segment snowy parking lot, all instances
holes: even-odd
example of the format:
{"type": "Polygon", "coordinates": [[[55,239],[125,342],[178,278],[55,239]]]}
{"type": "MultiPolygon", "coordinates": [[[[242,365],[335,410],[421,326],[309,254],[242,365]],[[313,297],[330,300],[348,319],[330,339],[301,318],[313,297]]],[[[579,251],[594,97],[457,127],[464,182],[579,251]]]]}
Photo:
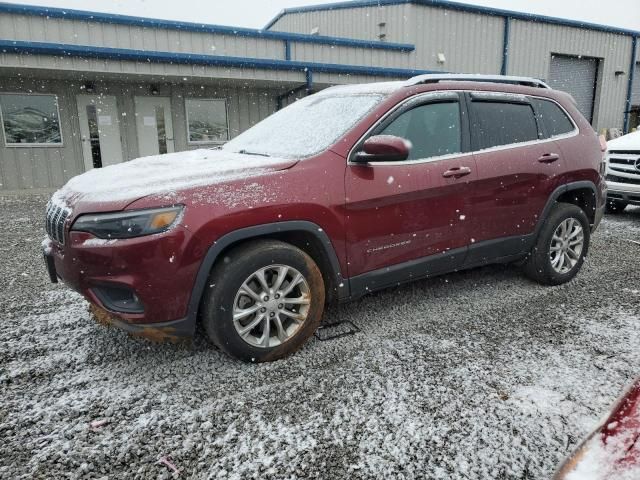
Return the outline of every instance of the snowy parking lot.
{"type": "Polygon", "coordinates": [[[569,284],[551,288],[532,283],[511,266],[494,266],[423,281],[374,294],[353,303],[329,308],[326,323],[349,320],[361,331],[324,342],[314,338],[299,353],[283,361],[259,365],[242,364],[213,349],[202,336],[187,344],[152,344],[92,322],[84,300],[61,284],[49,284],[40,253],[45,196],[0,198],[2,274],[0,356],[0,478],[340,478],[535,479],[549,477],[559,463],[600,420],[627,383],[640,373],[640,243],[640,208],[629,208],[625,214],[606,218],[592,240],[591,252],[581,273],[569,284]]]}

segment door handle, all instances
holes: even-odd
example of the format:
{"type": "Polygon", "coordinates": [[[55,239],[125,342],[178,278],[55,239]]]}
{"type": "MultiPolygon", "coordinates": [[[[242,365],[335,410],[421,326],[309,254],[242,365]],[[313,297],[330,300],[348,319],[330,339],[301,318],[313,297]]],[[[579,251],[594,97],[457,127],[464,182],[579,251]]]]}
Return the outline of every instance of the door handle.
{"type": "Polygon", "coordinates": [[[464,166],[462,167],[454,167],[444,172],[442,175],[445,178],[460,178],[464,176],[469,175],[471,172],[471,168],[464,166]]]}
{"type": "Polygon", "coordinates": [[[558,154],[552,153],[547,153],[538,158],[538,162],[543,163],[552,163],[558,160],[559,160],[560,156],[558,154]]]}

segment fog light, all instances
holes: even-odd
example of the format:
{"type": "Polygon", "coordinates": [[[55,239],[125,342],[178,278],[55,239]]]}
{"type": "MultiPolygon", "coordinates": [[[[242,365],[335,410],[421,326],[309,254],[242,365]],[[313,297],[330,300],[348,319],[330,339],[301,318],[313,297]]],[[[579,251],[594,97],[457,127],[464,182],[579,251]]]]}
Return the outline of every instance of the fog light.
{"type": "Polygon", "coordinates": [[[138,296],[128,287],[119,285],[115,286],[111,285],[107,286],[104,285],[92,288],[92,290],[104,306],[111,311],[123,313],[144,313],[144,307],[138,296]]]}

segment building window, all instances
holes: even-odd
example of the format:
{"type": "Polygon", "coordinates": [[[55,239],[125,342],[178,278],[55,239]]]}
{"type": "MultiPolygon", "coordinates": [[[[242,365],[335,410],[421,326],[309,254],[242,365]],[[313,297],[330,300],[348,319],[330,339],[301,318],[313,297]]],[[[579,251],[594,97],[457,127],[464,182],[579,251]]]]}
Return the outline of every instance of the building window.
{"type": "Polygon", "coordinates": [[[62,138],[59,119],[58,101],[56,95],[26,94],[4,94],[0,95],[0,113],[2,120],[5,142],[7,146],[39,146],[62,145],[62,138]]]}
{"type": "Polygon", "coordinates": [[[226,142],[228,139],[228,127],[226,101],[223,99],[204,99],[194,98],[192,99],[185,99],[185,103],[188,132],[188,140],[190,144],[226,142]]]}

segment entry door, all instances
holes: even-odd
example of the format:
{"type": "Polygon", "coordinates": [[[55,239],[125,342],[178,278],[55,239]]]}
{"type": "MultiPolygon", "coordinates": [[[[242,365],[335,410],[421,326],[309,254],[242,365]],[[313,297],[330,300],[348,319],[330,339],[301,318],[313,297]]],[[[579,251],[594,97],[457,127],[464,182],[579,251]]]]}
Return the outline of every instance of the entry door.
{"type": "Polygon", "coordinates": [[[407,274],[418,276],[435,273],[439,270],[453,270],[463,262],[469,242],[468,223],[472,220],[468,201],[469,184],[476,176],[474,159],[471,154],[464,154],[460,110],[457,93],[448,100],[413,104],[374,130],[374,135],[392,135],[409,140],[412,145],[409,159],[405,161],[349,165],[346,172],[346,214],[349,275],[353,277],[368,272],[389,270],[385,267],[418,259],[425,260],[425,265],[407,274]]]}
{"type": "Polygon", "coordinates": [[[170,99],[165,97],[150,97],[135,97],[135,101],[136,123],[140,156],[145,156],[171,153],[175,151],[173,139],[173,132],[170,102],[170,99]]]}
{"type": "Polygon", "coordinates": [[[77,95],[77,102],[84,161],[86,170],[102,167],[113,164],[121,163],[123,159],[120,131],[120,118],[117,107],[116,97],[100,95],[77,95]]]}

